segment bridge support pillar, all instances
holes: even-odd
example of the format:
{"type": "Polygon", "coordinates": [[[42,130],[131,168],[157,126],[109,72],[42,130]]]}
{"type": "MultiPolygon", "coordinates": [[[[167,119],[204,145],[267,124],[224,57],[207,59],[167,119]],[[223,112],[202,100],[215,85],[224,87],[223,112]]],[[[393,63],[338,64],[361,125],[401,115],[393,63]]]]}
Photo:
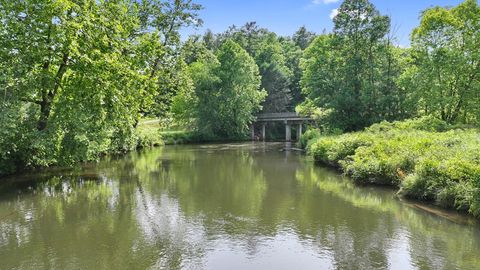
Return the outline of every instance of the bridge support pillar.
{"type": "Polygon", "coordinates": [[[300,138],[302,134],[302,130],[303,126],[302,123],[300,123],[298,124],[297,133],[297,141],[300,141],[300,138]]]}
{"type": "Polygon", "coordinates": [[[285,135],[286,136],[285,139],[288,143],[289,142],[291,141],[291,128],[290,124],[286,121],[285,122],[285,126],[286,130],[285,135]]]}
{"type": "Polygon", "coordinates": [[[265,141],[266,137],[266,125],[264,122],[262,125],[262,140],[265,141]]]}
{"type": "Polygon", "coordinates": [[[254,124],[253,124],[250,126],[251,136],[252,141],[256,140],[255,139],[255,131],[254,124]]]}

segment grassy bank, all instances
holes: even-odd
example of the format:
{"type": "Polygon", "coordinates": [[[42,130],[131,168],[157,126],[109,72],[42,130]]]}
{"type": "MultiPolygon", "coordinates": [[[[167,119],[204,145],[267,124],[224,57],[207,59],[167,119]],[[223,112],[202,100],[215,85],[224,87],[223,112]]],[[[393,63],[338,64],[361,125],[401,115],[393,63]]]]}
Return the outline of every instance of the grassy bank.
{"type": "Polygon", "coordinates": [[[158,123],[153,121],[149,122],[141,123],[136,129],[136,134],[138,139],[137,148],[146,148],[164,145],[169,145],[191,143],[199,142],[199,137],[193,132],[181,130],[167,130],[161,129],[158,123]]]}
{"type": "Polygon", "coordinates": [[[406,197],[425,201],[429,201],[446,208],[452,208],[470,213],[476,217],[480,217],[480,134],[478,130],[471,128],[463,128],[451,126],[442,121],[429,117],[400,122],[375,124],[364,131],[333,136],[325,136],[314,130],[307,132],[303,137],[301,143],[314,158],[317,162],[340,168],[357,183],[368,184],[392,185],[400,188],[399,194],[406,197]]]}

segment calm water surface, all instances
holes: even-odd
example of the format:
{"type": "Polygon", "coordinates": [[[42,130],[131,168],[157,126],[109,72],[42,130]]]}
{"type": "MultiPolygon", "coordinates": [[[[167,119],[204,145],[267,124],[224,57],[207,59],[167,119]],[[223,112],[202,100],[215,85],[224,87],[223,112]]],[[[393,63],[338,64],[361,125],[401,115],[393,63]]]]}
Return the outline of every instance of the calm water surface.
{"type": "Polygon", "coordinates": [[[0,269],[292,269],[480,269],[480,225],[468,218],[396,199],[394,190],[356,186],[336,173],[314,165],[309,159],[295,152],[282,151],[283,144],[248,144],[233,144],[166,147],[106,160],[98,164],[71,171],[67,170],[20,177],[6,181],[0,186],[0,269]]]}

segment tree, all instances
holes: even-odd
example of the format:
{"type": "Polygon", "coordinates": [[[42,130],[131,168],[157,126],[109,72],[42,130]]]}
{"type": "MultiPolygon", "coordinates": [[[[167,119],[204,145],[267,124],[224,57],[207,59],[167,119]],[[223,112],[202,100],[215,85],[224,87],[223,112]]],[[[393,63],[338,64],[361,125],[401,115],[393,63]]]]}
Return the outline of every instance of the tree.
{"type": "Polygon", "coordinates": [[[8,152],[23,151],[27,153],[25,164],[50,163],[82,159],[91,159],[100,152],[117,147],[132,147],[126,137],[132,135],[131,125],[134,120],[132,116],[139,105],[137,100],[139,92],[130,90],[140,88],[144,81],[141,74],[132,70],[132,56],[125,53],[133,47],[128,38],[138,27],[133,4],[121,1],[101,2],[92,0],[81,2],[64,0],[62,1],[25,1],[20,4],[2,1],[1,6],[2,27],[1,36],[2,62],[8,63],[12,71],[5,70],[3,85],[8,91],[4,102],[17,105],[25,111],[19,125],[26,124],[27,133],[20,136],[19,143],[28,149],[6,149],[8,152]],[[113,146],[112,137],[117,136],[119,145],[113,146]],[[35,121],[36,131],[30,125],[35,121]]]}
{"type": "Polygon", "coordinates": [[[152,102],[148,103],[144,103],[139,112],[141,114],[153,114],[159,117],[165,117],[168,113],[173,97],[188,83],[184,74],[184,64],[180,52],[180,47],[181,43],[179,29],[183,27],[198,26],[204,22],[199,18],[198,12],[202,7],[191,0],[170,0],[166,1],[156,0],[141,0],[139,4],[139,13],[141,25],[140,33],[148,33],[154,36],[149,44],[150,47],[162,48],[144,57],[149,78],[155,84],[150,84],[147,92],[154,94],[152,102]]]}
{"type": "Polygon", "coordinates": [[[341,97],[337,96],[340,90],[339,88],[343,79],[340,75],[341,64],[338,51],[333,47],[333,35],[319,35],[305,51],[301,62],[301,66],[303,73],[301,80],[302,91],[306,95],[306,99],[297,109],[303,114],[308,114],[314,116],[314,111],[318,109],[323,112],[322,117],[322,122],[334,123],[336,115],[332,111],[340,107],[338,103],[344,100],[348,103],[348,97],[343,92],[341,97]]]}
{"type": "Polygon", "coordinates": [[[367,0],[345,0],[340,7],[338,15],[334,19],[334,25],[335,41],[341,47],[340,56],[345,62],[345,67],[342,75],[345,79],[344,84],[340,86],[341,90],[347,98],[346,100],[338,100],[339,110],[336,110],[346,122],[345,129],[358,129],[368,125],[375,121],[376,115],[375,109],[378,104],[376,97],[379,91],[377,87],[376,76],[377,67],[375,62],[378,56],[378,49],[384,46],[384,38],[388,34],[390,23],[390,19],[385,16],[381,16],[372,4],[367,0]]]}
{"type": "Polygon", "coordinates": [[[207,49],[212,50],[212,51],[218,47],[217,40],[215,36],[211,30],[209,29],[208,29],[203,36],[202,39],[207,49]]]}
{"type": "Polygon", "coordinates": [[[255,22],[250,22],[239,28],[233,26],[227,31],[219,36],[220,40],[232,39],[250,54],[254,59],[259,68],[262,80],[261,87],[265,89],[268,94],[263,106],[263,112],[284,112],[291,110],[291,102],[292,98],[290,89],[292,84],[291,80],[293,76],[292,72],[286,64],[286,60],[280,39],[276,34],[271,32],[264,28],[260,28],[255,22]]]}
{"type": "Polygon", "coordinates": [[[339,13],[334,19],[334,34],[319,36],[305,52],[303,64],[304,74],[302,78],[302,83],[307,99],[303,107],[308,108],[315,106],[319,108],[324,119],[331,127],[339,128],[346,131],[357,130],[376,122],[386,119],[393,120],[404,117],[404,110],[400,107],[403,94],[395,84],[395,80],[401,71],[394,57],[394,48],[388,35],[390,24],[390,18],[381,15],[371,3],[366,0],[346,0],[340,6],[339,13]]]}
{"type": "Polygon", "coordinates": [[[197,62],[210,56],[212,50],[208,46],[201,36],[192,35],[184,42],[181,50],[182,58],[186,64],[191,64],[197,62]]]}
{"type": "Polygon", "coordinates": [[[300,60],[302,57],[303,53],[302,49],[298,46],[289,38],[280,38],[279,41],[280,41],[285,59],[285,65],[291,72],[289,89],[291,98],[289,106],[288,111],[294,111],[296,106],[303,102],[304,98],[301,87],[300,82],[302,75],[302,70],[300,67],[300,60]]]}
{"type": "MultiPolygon", "coordinates": [[[[249,127],[254,118],[254,114],[261,109],[260,105],[265,98],[266,92],[259,90],[260,84],[259,70],[252,57],[234,41],[226,40],[221,46],[214,57],[208,57],[192,64],[190,70],[194,84],[194,95],[185,93],[184,98],[193,103],[193,114],[196,119],[198,131],[207,138],[242,138],[248,133],[249,127]]],[[[186,104],[185,99],[179,98],[177,105],[186,104]]]]}
{"type": "Polygon", "coordinates": [[[0,126],[5,127],[0,140],[0,168],[9,168],[0,174],[27,166],[47,166],[53,164],[70,164],[77,161],[95,160],[103,153],[128,150],[136,147],[135,126],[140,112],[152,106],[156,101],[163,103],[160,93],[168,93],[163,87],[170,89],[185,87],[183,75],[177,73],[185,65],[180,61],[174,61],[179,41],[178,28],[190,24],[196,17],[197,6],[190,1],[118,0],[107,1],[85,0],[58,0],[54,1],[40,0],[12,1],[0,0],[0,86],[4,89],[0,107],[1,111],[0,126]]]}
{"type": "Polygon", "coordinates": [[[307,30],[305,26],[302,26],[295,32],[291,38],[281,38],[280,41],[282,45],[283,51],[286,61],[286,65],[291,72],[290,83],[290,92],[291,98],[289,111],[294,111],[298,105],[304,101],[304,97],[302,93],[300,82],[302,75],[302,70],[300,67],[300,59],[301,59],[305,49],[311,44],[317,35],[314,33],[307,30]]]}
{"type": "Polygon", "coordinates": [[[307,30],[305,26],[302,26],[295,32],[292,38],[292,39],[296,46],[300,47],[302,49],[300,50],[305,50],[315,38],[316,34],[307,30]]]}
{"type": "Polygon", "coordinates": [[[467,0],[456,7],[450,8],[434,7],[423,12],[420,25],[413,32],[411,37],[412,43],[412,67],[408,69],[402,77],[403,86],[418,100],[418,111],[422,114],[432,114],[450,123],[462,122],[467,123],[478,123],[480,116],[480,29],[480,8],[476,0],[467,0]]]}
{"type": "Polygon", "coordinates": [[[256,53],[256,62],[259,68],[261,77],[261,87],[267,91],[267,96],[263,105],[263,112],[273,113],[274,112],[285,112],[289,110],[291,100],[290,87],[290,79],[292,75],[285,63],[285,59],[281,45],[278,39],[275,35],[271,34],[262,41],[256,53]]]}

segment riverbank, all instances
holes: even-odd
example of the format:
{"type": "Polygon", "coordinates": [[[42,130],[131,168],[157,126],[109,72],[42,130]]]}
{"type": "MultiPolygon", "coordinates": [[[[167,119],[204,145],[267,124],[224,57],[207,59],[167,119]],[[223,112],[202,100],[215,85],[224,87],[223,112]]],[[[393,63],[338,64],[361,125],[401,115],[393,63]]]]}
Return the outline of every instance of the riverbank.
{"type": "Polygon", "coordinates": [[[170,129],[167,130],[159,126],[158,122],[147,120],[140,124],[135,130],[137,139],[137,149],[145,148],[149,148],[158,146],[169,145],[187,144],[210,143],[229,142],[236,141],[240,142],[244,140],[240,138],[236,140],[210,137],[206,137],[201,134],[197,132],[188,130],[170,129]]]}
{"type": "Polygon", "coordinates": [[[477,129],[451,126],[440,120],[429,117],[392,123],[385,122],[374,125],[361,132],[350,133],[332,136],[325,136],[314,130],[309,131],[302,137],[301,144],[317,162],[338,168],[351,178],[355,183],[366,184],[391,185],[399,188],[399,195],[414,199],[430,202],[445,208],[450,208],[469,213],[478,218],[480,217],[480,134],[477,129]]]}
{"type": "MultiPolygon", "coordinates": [[[[0,137],[0,178],[6,177],[10,175],[22,172],[39,170],[51,167],[70,167],[87,162],[98,162],[100,158],[105,156],[122,154],[141,149],[145,149],[167,145],[230,142],[233,140],[227,139],[206,137],[201,134],[194,131],[180,129],[174,126],[166,128],[161,125],[158,119],[142,119],[128,137],[128,142],[118,143],[116,137],[109,138],[100,145],[88,140],[84,140],[81,146],[75,144],[69,145],[70,148],[62,147],[61,142],[63,138],[52,136],[48,133],[42,134],[45,136],[36,138],[34,145],[30,140],[36,137],[30,134],[17,140],[10,138],[4,138],[0,137]],[[5,142],[15,142],[17,146],[13,152],[6,151],[5,142]],[[122,144],[122,148],[117,146],[122,144]]],[[[243,141],[240,139],[232,141],[243,141]]]]}
{"type": "Polygon", "coordinates": [[[147,148],[165,145],[169,145],[191,143],[199,142],[200,138],[193,132],[184,130],[163,130],[159,127],[158,123],[148,123],[139,125],[136,129],[136,135],[138,139],[137,144],[137,148],[147,148]]]}
{"type": "Polygon", "coordinates": [[[61,167],[69,167],[80,163],[98,161],[104,156],[121,154],[139,149],[175,144],[196,143],[201,142],[200,137],[193,132],[186,130],[167,130],[161,127],[158,120],[145,119],[140,122],[138,126],[129,131],[129,135],[119,135],[111,132],[110,137],[84,137],[80,136],[68,137],[72,134],[54,134],[49,131],[41,132],[26,132],[16,131],[8,136],[0,137],[0,177],[5,177],[9,175],[27,171],[34,171],[39,169],[58,166],[61,167]],[[129,138],[123,141],[121,137],[129,138]]]}

